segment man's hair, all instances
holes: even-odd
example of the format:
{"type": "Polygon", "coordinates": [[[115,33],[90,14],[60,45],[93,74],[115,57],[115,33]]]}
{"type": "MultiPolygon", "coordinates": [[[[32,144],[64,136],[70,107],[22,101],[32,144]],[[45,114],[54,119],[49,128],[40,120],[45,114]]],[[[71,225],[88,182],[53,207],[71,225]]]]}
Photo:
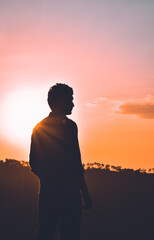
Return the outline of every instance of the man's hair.
{"type": "Polygon", "coordinates": [[[56,83],[55,85],[50,88],[48,92],[48,96],[47,100],[49,105],[51,109],[54,108],[59,100],[59,99],[66,98],[71,95],[73,95],[73,89],[67,85],[65,84],[60,83],[56,83]]]}

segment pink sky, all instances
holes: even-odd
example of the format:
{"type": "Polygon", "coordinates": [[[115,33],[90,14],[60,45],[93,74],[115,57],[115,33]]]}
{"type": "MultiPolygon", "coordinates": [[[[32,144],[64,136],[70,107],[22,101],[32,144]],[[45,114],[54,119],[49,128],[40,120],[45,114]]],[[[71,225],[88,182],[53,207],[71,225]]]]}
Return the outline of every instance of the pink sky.
{"type": "Polygon", "coordinates": [[[46,102],[47,92],[50,86],[57,82],[63,82],[73,87],[75,95],[75,107],[72,118],[79,125],[79,137],[83,162],[99,162],[135,168],[148,168],[153,167],[154,113],[154,37],[153,23],[154,19],[153,13],[154,5],[153,1],[106,1],[66,1],[64,6],[63,1],[39,1],[35,4],[28,1],[11,1],[0,2],[0,53],[0,108],[1,112],[0,127],[2,133],[0,139],[0,159],[15,158],[21,160],[28,160],[30,134],[33,126],[50,112],[46,102]]]}

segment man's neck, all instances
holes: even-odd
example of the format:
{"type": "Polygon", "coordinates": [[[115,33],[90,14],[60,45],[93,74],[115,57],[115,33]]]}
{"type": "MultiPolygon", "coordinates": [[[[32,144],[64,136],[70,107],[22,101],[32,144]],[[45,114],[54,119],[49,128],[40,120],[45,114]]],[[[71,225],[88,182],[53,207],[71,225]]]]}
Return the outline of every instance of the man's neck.
{"type": "Polygon", "coordinates": [[[66,115],[63,113],[57,111],[56,113],[56,111],[52,111],[51,113],[50,111],[50,116],[58,118],[66,118],[66,115]]]}

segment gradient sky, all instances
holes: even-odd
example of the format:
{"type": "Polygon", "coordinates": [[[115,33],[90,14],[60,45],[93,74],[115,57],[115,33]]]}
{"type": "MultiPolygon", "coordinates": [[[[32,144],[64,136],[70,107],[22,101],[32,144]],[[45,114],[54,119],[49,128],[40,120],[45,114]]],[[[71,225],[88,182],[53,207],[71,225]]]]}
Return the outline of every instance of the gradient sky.
{"type": "Polygon", "coordinates": [[[0,110],[1,114],[0,121],[0,159],[13,158],[20,160],[28,160],[31,131],[35,124],[47,115],[50,111],[46,101],[48,88],[57,82],[61,82],[71,85],[74,90],[75,108],[71,117],[78,124],[80,144],[83,162],[99,162],[118,166],[134,168],[150,168],[154,166],[154,79],[154,0],[82,0],[74,1],[70,0],[62,1],[36,0],[38,1],[22,0],[0,0],[0,110]]]}

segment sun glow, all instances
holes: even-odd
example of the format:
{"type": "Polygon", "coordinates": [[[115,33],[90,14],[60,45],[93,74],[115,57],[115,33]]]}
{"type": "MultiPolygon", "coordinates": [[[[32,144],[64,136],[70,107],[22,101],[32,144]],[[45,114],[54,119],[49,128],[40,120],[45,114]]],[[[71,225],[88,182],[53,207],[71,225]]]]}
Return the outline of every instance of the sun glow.
{"type": "Polygon", "coordinates": [[[29,141],[32,131],[33,127],[43,118],[46,116],[49,111],[49,109],[45,100],[46,98],[47,97],[42,95],[42,89],[40,90],[32,90],[27,89],[23,90],[18,90],[10,93],[5,99],[3,103],[3,112],[2,123],[4,131],[3,132],[3,136],[9,140],[23,145],[23,141],[24,142],[28,140],[29,141]],[[42,98],[44,98],[43,102],[42,98]]]}

